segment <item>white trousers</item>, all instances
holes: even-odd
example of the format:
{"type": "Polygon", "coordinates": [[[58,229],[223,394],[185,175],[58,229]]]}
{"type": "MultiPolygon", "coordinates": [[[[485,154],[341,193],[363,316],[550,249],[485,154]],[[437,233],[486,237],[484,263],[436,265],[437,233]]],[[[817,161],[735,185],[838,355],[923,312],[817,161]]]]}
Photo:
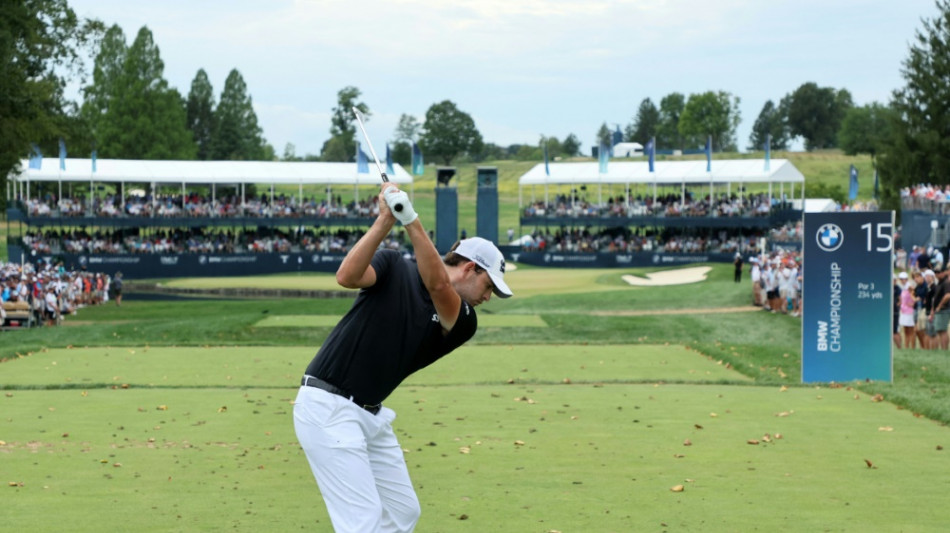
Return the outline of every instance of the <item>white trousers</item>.
{"type": "Polygon", "coordinates": [[[301,386],[294,405],[294,424],[297,437],[304,451],[326,505],[335,531],[339,533],[412,532],[419,518],[421,509],[409,476],[403,453],[391,426],[396,414],[384,406],[375,416],[345,398],[313,387],[301,386]]]}

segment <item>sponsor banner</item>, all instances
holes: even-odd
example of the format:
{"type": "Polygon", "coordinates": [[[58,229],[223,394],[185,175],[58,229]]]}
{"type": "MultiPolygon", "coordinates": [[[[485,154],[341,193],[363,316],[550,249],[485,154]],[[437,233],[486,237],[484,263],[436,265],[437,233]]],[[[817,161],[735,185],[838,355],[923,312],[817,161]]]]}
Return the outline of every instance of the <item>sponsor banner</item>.
{"type": "Polygon", "coordinates": [[[120,271],[126,279],[227,276],[269,274],[289,272],[335,272],[346,254],[340,253],[321,253],[304,252],[300,253],[220,254],[177,254],[95,255],[64,254],[49,258],[56,261],[62,260],[67,269],[86,267],[90,271],[106,273],[112,275],[120,271]]]}
{"type": "Polygon", "coordinates": [[[805,213],[804,218],[803,261],[802,382],[840,382],[865,379],[885,381],[892,381],[892,347],[894,287],[892,265],[894,212],[805,213]]]}
{"type": "Polygon", "coordinates": [[[594,253],[574,253],[522,251],[518,246],[501,246],[500,249],[503,253],[507,261],[538,266],[581,268],[647,267],[652,267],[665,265],[670,266],[711,262],[721,262],[732,263],[734,256],[730,254],[682,254],[647,252],[621,253],[602,252],[594,253]]]}

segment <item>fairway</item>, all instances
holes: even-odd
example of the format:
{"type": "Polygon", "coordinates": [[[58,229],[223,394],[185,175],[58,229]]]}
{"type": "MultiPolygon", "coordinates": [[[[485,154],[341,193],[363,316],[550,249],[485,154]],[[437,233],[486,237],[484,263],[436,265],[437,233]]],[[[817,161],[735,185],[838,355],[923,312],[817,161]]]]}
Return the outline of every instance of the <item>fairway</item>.
{"type": "MultiPolygon", "coordinates": [[[[730,265],[713,265],[705,280],[695,284],[632,287],[620,278],[626,273],[648,278],[659,270],[605,271],[519,269],[525,286],[513,285],[519,297],[479,307],[480,330],[467,345],[410,377],[384,403],[399,414],[394,423],[422,506],[420,532],[802,531],[942,531],[950,519],[945,500],[950,484],[948,390],[950,367],[941,353],[903,350],[895,352],[895,382],[800,386],[800,323],[793,317],[750,311],[747,284],[734,284],[730,265]]],[[[293,431],[292,408],[302,371],[351,302],[347,297],[141,301],[82,309],[79,326],[6,332],[0,366],[0,480],[4,485],[4,529],[57,532],[67,522],[71,531],[329,531],[325,507],[293,431]]],[[[295,285],[306,279],[333,280],[332,276],[257,277],[257,283],[295,285]]]]}
{"type": "MultiPolygon", "coordinates": [[[[453,356],[415,375],[386,402],[401,415],[395,423],[423,506],[423,531],[633,531],[671,529],[714,531],[785,530],[897,530],[879,527],[882,523],[901,524],[901,531],[936,531],[950,519],[944,496],[950,487],[950,463],[937,447],[946,442],[947,429],[846,388],[742,386],[748,379],[691,350],[673,346],[520,346],[516,347],[463,347],[453,356]]],[[[5,495],[6,528],[43,531],[44,518],[69,507],[73,531],[118,531],[133,523],[139,531],[198,530],[209,531],[248,530],[283,531],[309,524],[323,530],[329,525],[313,480],[295,438],[290,417],[300,367],[312,355],[312,348],[136,348],[53,349],[7,365],[0,427],[2,480],[12,484],[5,495]],[[42,384],[77,388],[41,391],[42,384]]]]}
{"type": "MultiPolygon", "coordinates": [[[[256,323],[254,327],[334,327],[341,317],[336,315],[279,315],[268,317],[256,323]]],[[[547,327],[547,325],[539,315],[496,315],[487,313],[478,316],[478,327],[515,327],[519,328],[530,327],[547,327]]]]}
{"type": "MultiPolygon", "coordinates": [[[[633,291],[637,289],[622,281],[622,276],[633,274],[640,276],[645,276],[652,272],[669,272],[669,269],[546,269],[522,267],[506,272],[505,281],[512,287],[518,287],[517,296],[521,298],[550,293],[569,294],[624,290],[633,291]]],[[[346,291],[337,284],[333,274],[307,274],[249,277],[216,277],[176,279],[163,282],[163,286],[172,289],[218,289],[222,288],[237,289],[244,288],[262,289],[346,291]]]]}

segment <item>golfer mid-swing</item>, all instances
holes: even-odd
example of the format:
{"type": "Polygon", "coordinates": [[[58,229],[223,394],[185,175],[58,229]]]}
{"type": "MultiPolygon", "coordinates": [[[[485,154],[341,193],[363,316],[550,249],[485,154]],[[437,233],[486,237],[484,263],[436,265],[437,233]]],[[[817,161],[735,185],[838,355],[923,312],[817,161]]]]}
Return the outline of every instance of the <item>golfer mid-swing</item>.
{"type": "Polygon", "coordinates": [[[460,241],[443,259],[436,250],[411,205],[407,194],[391,183],[384,183],[379,198],[379,215],[365,235],[349,251],[337,271],[337,282],[344,287],[361,289],[353,305],[330,334],[306,370],[294,407],[294,426],[318,485],[336,532],[412,532],[421,512],[402,452],[391,425],[396,414],[381,403],[407,376],[433,363],[471,338],[477,326],[474,307],[489,300],[493,293],[505,299],[513,294],[503,280],[505,265],[501,252],[489,241],[478,237],[460,241]],[[403,224],[415,251],[415,263],[393,250],[377,250],[398,219],[403,224]],[[390,208],[401,203],[399,212],[390,208]]]}

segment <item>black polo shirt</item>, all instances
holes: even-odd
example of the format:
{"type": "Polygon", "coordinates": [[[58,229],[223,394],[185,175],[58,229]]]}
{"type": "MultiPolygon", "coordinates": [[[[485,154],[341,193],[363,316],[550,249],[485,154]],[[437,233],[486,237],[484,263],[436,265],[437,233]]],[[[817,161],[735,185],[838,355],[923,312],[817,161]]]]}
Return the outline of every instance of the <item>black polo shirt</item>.
{"type": "Polygon", "coordinates": [[[397,251],[382,250],[375,253],[371,263],[378,277],[374,286],[360,290],[352,307],[332,331],[307,368],[306,374],[323,380],[345,390],[363,404],[379,404],[409,375],[431,364],[464,343],[474,335],[477,327],[475,308],[463,301],[453,329],[444,336],[435,308],[418,272],[416,262],[404,259],[397,251]]]}

